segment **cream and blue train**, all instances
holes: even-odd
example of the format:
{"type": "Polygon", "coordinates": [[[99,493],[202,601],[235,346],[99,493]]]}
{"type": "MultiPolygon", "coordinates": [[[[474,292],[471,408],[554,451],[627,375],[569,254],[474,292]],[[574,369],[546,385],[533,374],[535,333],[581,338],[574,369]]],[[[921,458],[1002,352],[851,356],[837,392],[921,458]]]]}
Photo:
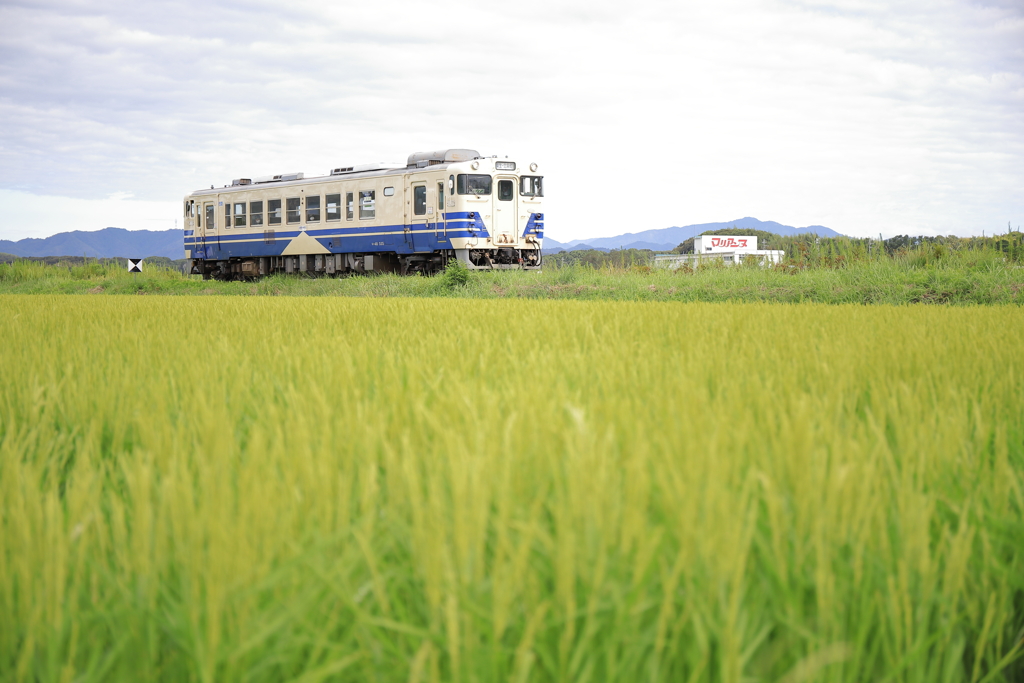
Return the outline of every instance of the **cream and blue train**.
{"type": "Polygon", "coordinates": [[[221,279],[256,277],[280,271],[329,275],[367,272],[432,273],[444,268],[450,259],[457,259],[470,269],[540,269],[543,232],[543,178],[536,163],[480,156],[475,150],[452,149],[410,155],[406,165],[380,164],[335,168],[330,175],[306,178],[300,173],[236,180],[224,188],[195,191],[184,199],[184,249],[195,274],[221,279]]]}

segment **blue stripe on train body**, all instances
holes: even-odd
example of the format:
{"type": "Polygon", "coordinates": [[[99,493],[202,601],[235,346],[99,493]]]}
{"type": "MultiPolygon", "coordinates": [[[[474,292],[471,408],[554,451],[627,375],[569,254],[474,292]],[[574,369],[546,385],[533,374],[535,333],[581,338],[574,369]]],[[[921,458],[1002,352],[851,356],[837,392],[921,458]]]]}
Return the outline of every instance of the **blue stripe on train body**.
{"type": "MultiPolygon", "coordinates": [[[[292,240],[304,232],[313,238],[330,253],[356,253],[393,252],[405,254],[420,253],[452,248],[451,239],[488,238],[489,234],[480,212],[448,212],[443,220],[445,227],[440,237],[433,223],[424,229],[422,225],[352,226],[341,225],[315,229],[279,231],[275,229],[272,237],[268,231],[209,236],[205,238],[196,235],[191,231],[184,238],[184,248],[192,251],[192,258],[213,260],[252,257],[281,256],[292,240]]],[[[534,231],[542,229],[541,225],[534,224],[534,231]]]]}

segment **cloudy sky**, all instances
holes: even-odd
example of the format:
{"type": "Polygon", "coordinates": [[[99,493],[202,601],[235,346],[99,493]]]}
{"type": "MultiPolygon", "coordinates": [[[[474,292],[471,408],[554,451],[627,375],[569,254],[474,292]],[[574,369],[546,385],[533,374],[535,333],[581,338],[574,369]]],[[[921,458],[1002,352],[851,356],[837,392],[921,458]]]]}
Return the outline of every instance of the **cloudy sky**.
{"type": "Polygon", "coordinates": [[[336,166],[378,161],[404,161],[410,152],[464,146],[540,165],[546,177],[548,236],[565,240],[752,216],[798,226],[821,224],[851,235],[991,233],[1024,224],[1024,1],[907,0],[902,2],[785,0],[704,2],[519,0],[515,2],[332,2],[120,2],[116,0],[0,0],[0,234],[2,240],[73,230],[173,228],[185,193],[238,178],[299,170],[313,176],[336,166]]]}

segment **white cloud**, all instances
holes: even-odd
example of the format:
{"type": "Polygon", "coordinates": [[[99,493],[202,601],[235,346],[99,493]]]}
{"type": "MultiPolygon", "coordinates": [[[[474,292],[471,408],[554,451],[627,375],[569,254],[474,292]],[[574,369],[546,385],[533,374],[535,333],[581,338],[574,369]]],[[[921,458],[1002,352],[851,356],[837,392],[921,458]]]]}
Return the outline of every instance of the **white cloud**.
{"type": "Polygon", "coordinates": [[[463,146],[542,163],[547,173],[549,234],[559,240],[750,216],[797,225],[822,224],[850,234],[993,231],[1024,214],[1024,11],[1012,4],[835,2],[632,3],[580,2],[495,4],[444,2],[203,4],[203,21],[196,21],[196,3],[58,2],[7,3],[0,25],[0,185],[8,202],[29,206],[4,217],[0,237],[28,236],[33,224],[18,222],[35,212],[36,196],[75,197],[96,206],[115,191],[138,197],[120,204],[165,206],[164,222],[172,222],[187,191],[236,178],[298,169],[309,174],[347,163],[403,158],[413,151],[463,146]]]}
{"type": "Polygon", "coordinates": [[[30,237],[46,237],[56,233],[75,230],[94,231],[109,227],[117,227],[133,230],[164,230],[182,226],[176,217],[179,212],[180,201],[151,201],[130,199],[131,193],[116,192],[106,199],[86,199],[49,195],[38,195],[17,191],[0,189],[0,204],[7,209],[0,214],[0,239],[20,239],[30,237]]]}

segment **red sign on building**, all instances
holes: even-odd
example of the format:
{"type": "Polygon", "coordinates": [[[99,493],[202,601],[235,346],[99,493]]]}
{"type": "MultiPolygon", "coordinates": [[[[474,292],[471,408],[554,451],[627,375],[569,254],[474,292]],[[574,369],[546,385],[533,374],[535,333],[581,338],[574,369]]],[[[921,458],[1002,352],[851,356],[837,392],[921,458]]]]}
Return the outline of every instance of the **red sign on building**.
{"type": "Polygon", "coordinates": [[[748,240],[744,238],[739,238],[725,237],[721,238],[717,237],[712,237],[712,247],[731,248],[746,248],[748,240]]]}

